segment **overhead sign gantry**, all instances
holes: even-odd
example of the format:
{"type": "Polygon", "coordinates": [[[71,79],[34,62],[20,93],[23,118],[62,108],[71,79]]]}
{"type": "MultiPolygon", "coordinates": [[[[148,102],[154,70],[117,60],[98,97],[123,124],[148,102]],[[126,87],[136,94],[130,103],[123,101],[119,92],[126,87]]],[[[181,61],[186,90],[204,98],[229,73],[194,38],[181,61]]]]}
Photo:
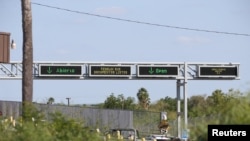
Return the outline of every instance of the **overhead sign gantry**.
{"type": "MultiPolygon", "coordinates": [[[[33,62],[33,75],[34,79],[54,79],[69,78],[85,80],[90,79],[102,79],[104,78],[111,79],[115,78],[125,80],[123,79],[134,80],[148,79],[179,80],[184,80],[185,77],[188,80],[216,80],[239,79],[239,63],[199,63],[171,62],[123,62],[125,63],[117,62],[57,62],[33,62]],[[187,73],[185,76],[185,71],[187,73]]],[[[22,79],[22,62],[11,62],[9,63],[0,63],[0,80],[7,79],[22,79]]]]}
{"type": "MultiPolygon", "coordinates": [[[[177,80],[177,107],[178,137],[180,137],[181,133],[180,114],[181,116],[180,105],[181,101],[180,96],[180,87],[183,86],[184,112],[184,128],[187,132],[187,89],[187,80],[235,80],[240,79],[239,74],[239,63],[193,63],[183,62],[179,63],[171,62],[128,62],[120,63],[122,62],[104,62],[100,63],[96,62],[33,62],[33,78],[37,80],[44,79],[79,79],[83,80],[94,79],[115,79],[113,78],[124,80],[147,80],[151,79],[158,80],[177,80]]],[[[11,79],[9,80],[22,79],[22,62],[11,62],[9,63],[0,63],[0,80],[11,79]]]]}

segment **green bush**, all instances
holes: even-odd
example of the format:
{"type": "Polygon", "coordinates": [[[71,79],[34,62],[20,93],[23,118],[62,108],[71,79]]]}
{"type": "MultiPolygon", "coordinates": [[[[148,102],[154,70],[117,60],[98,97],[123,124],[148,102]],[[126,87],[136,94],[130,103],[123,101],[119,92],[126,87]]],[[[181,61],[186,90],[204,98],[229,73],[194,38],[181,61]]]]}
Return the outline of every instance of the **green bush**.
{"type": "Polygon", "coordinates": [[[209,108],[212,110],[216,110],[218,111],[217,115],[213,115],[210,117],[205,118],[201,118],[201,120],[197,120],[197,122],[198,124],[190,128],[191,134],[190,132],[191,139],[193,139],[199,141],[206,141],[207,139],[207,128],[209,124],[225,125],[236,124],[242,125],[250,123],[250,113],[249,115],[250,107],[250,94],[249,94],[246,96],[235,98],[225,103],[220,103],[223,104],[223,108],[217,109],[216,109],[213,107],[206,107],[209,108]]]}
{"type": "MultiPolygon", "coordinates": [[[[51,117],[51,121],[44,121],[38,118],[39,119],[31,118],[29,121],[28,119],[24,120],[21,118],[16,121],[15,120],[5,119],[2,118],[0,124],[0,141],[101,141],[101,137],[95,132],[91,131],[90,128],[84,126],[83,122],[79,122],[65,117],[60,113],[54,113],[50,115],[51,117]]],[[[34,113],[33,113],[29,115],[34,115],[34,113]]]]}

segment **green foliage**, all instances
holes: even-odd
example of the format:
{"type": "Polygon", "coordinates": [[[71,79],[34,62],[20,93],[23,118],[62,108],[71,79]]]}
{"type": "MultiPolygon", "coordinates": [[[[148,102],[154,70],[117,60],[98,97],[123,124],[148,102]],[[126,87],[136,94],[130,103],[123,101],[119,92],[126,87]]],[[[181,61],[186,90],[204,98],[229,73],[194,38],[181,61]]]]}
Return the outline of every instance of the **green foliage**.
{"type": "MultiPolygon", "coordinates": [[[[207,141],[207,126],[210,124],[250,124],[250,113],[249,115],[250,107],[250,91],[248,94],[244,94],[237,90],[230,89],[229,91],[225,93],[218,89],[217,88],[210,96],[202,95],[193,96],[188,99],[188,112],[190,135],[191,139],[195,139],[201,141],[207,141]]],[[[168,97],[166,97],[159,100],[155,103],[150,105],[150,111],[160,112],[164,111],[168,112],[168,120],[175,120],[176,118],[177,103],[177,99],[168,97]]],[[[144,115],[142,116],[134,115],[134,124],[139,127],[145,128],[147,125],[154,126],[158,123],[157,119],[159,119],[158,115],[154,118],[140,113],[139,115],[144,115]],[[152,118],[154,120],[148,120],[152,118]]],[[[139,105],[143,110],[143,104],[149,96],[145,88],[140,88],[137,94],[137,97],[139,101],[139,105]]],[[[110,98],[117,102],[117,98],[112,94],[110,98]]],[[[181,99],[181,111],[183,111],[183,105],[184,101],[181,99]]],[[[115,101],[113,104],[115,105],[115,101]]]]}
{"type": "MultiPolygon", "coordinates": [[[[27,110],[32,112],[30,113],[25,113],[28,115],[35,115],[29,121],[27,117],[26,120],[22,120],[22,118],[18,119],[17,121],[13,120],[5,119],[2,118],[0,124],[0,141],[84,141],[91,141],[95,140],[96,141],[100,141],[101,139],[99,135],[95,132],[93,132],[90,128],[84,127],[84,123],[82,122],[75,121],[75,120],[64,117],[61,113],[54,113],[50,115],[51,117],[51,121],[44,121],[39,118],[39,114],[40,113],[36,113],[32,110],[27,110]],[[34,117],[38,117],[38,118],[34,118],[34,117]]],[[[33,107],[28,108],[31,109],[36,109],[33,107]]]]}
{"type": "Polygon", "coordinates": [[[201,96],[199,95],[197,96],[193,96],[189,99],[188,100],[188,104],[189,114],[188,112],[189,117],[198,117],[206,115],[208,113],[206,113],[207,111],[203,109],[207,109],[209,106],[206,101],[206,97],[205,96],[201,96]]]}
{"type": "Polygon", "coordinates": [[[162,98],[155,103],[156,104],[151,104],[150,109],[150,111],[160,112],[164,112],[163,111],[168,113],[168,119],[171,120],[175,120],[177,116],[176,117],[177,102],[176,98],[172,98],[167,96],[168,97],[162,98]]]}
{"type": "MultiPolygon", "coordinates": [[[[160,100],[159,99],[155,105],[156,106],[155,108],[159,110],[157,111],[165,111],[167,109],[169,111],[176,111],[177,107],[177,102],[176,98],[172,98],[167,96],[168,97],[162,98],[160,100]]],[[[152,104],[151,107],[153,106],[152,104]]]]}
{"type": "Polygon", "coordinates": [[[49,130],[52,135],[53,136],[59,141],[70,141],[68,140],[76,141],[85,139],[86,140],[90,139],[89,140],[93,139],[94,135],[89,128],[85,127],[84,129],[84,123],[82,122],[76,122],[75,120],[67,118],[60,113],[57,112],[57,113],[51,115],[52,117],[52,121],[49,125],[49,130]]]}
{"type": "Polygon", "coordinates": [[[38,111],[36,107],[34,107],[32,103],[28,102],[23,102],[23,111],[22,120],[26,121],[26,120],[28,121],[32,119],[32,118],[40,120],[41,119],[43,119],[44,115],[42,115],[40,111],[38,111]]]}
{"type": "Polygon", "coordinates": [[[131,97],[129,97],[125,98],[123,95],[123,94],[118,95],[117,97],[112,93],[105,101],[103,107],[103,108],[116,109],[124,109],[131,110],[135,109],[136,105],[135,104],[135,99],[131,97]]]}
{"type": "Polygon", "coordinates": [[[55,101],[56,100],[52,97],[50,97],[47,102],[47,104],[53,104],[55,101]]]}
{"type": "Polygon", "coordinates": [[[150,99],[148,91],[144,88],[140,88],[137,93],[137,97],[139,101],[139,106],[143,109],[148,110],[149,105],[150,103],[150,99]]]}
{"type": "Polygon", "coordinates": [[[201,103],[194,104],[198,107],[196,109],[194,105],[190,110],[193,112],[196,111],[196,115],[200,115],[204,114],[204,116],[200,118],[201,119],[195,121],[196,125],[189,125],[190,127],[191,134],[191,138],[205,141],[207,137],[207,126],[210,124],[221,124],[219,125],[227,124],[225,125],[232,124],[249,124],[250,122],[250,113],[249,115],[250,107],[250,95],[248,94],[244,95],[238,91],[231,90],[226,94],[219,90],[215,90],[212,95],[205,99],[205,101],[202,100],[206,108],[203,108],[203,110],[198,108],[201,103]]]}

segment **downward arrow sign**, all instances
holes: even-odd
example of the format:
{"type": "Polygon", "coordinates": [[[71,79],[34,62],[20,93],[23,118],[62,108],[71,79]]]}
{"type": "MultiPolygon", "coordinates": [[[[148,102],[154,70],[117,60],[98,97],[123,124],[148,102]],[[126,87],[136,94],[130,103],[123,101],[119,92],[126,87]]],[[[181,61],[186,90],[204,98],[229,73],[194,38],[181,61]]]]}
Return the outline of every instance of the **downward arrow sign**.
{"type": "Polygon", "coordinates": [[[149,71],[150,74],[153,74],[154,72],[152,66],[149,71]]]}
{"type": "Polygon", "coordinates": [[[52,73],[52,69],[49,67],[47,71],[49,74],[52,73]]]}

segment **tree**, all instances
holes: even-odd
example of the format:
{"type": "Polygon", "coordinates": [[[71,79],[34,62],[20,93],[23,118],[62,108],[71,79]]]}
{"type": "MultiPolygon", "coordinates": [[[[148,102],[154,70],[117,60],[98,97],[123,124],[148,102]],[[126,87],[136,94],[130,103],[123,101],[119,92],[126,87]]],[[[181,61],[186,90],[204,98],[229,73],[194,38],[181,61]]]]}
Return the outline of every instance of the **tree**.
{"type": "Polygon", "coordinates": [[[130,97],[126,98],[123,94],[119,94],[117,97],[112,93],[105,101],[103,106],[104,108],[115,109],[124,109],[131,110],[135,108],[135,107],[134,100],[135,102],[134,98],[130,97]]]}
{"type": "Polygon", "coordinates": [[[48,104],[52,105],[54,102],[55,101],[53,97],[50,97],[47,102],[47,104],[48,104]]]}
{"type": "Polygon", "coordinates": [[[31,8],[31,4],[30,0],[21,0],[22,14],[22,19],[23,39],[23,63],[22,82],[22,91],[23,111],[23,116],[25,117],[26,112],[25,108],[31,104],[32,104],[33,94],[33,56],[32,29],[32,19],[31,8]]]}
{"type": "Polygon", "coordinates": [[[221,90],[218,89],[214,91],[211,96],[208,96],[206,100],[208,105],[209,105],[210,108],[205,109],[208,110],[206,111],[207,115],[212,114],[218,114],[224,107],[226,103],[227,99],[226,94],[221,91],[221,90]]]}
{"type": "Polygon", "coordinates": [[[135,99],[136,98],[131,97],[127,97],[124,102],[124,108],[122,109],[134,110],[136,108],[135,99]]]}
{"type": "MultiPolygon", "coordinates": [[[[224,125],[241,124],[246,124],[250,123],[250,113],[249,115],[250,107],[250,94],[249,92],[245,95],[238,91],[234,91],[233,89],[230,89],[228,93],[224,93],[220,90],[215,90],[212,94],[212,95],[207,97],[206,100],[206,104],[207,102],[206,108],[197,109],[197,112],[206,113],[206,117],[200,118],[198,118],[200,119],[195,121],[195,126],[190,126],[190,132],[191,130],[190,136],[193,138],[198,138],[195,140],[207,140],[207,126],[210,124],[224,125]]],[[[190,110],[194,110],[192,106],[190,110]]]]}
{"type": "Polygon", "coordinates": [[[145,88],[140,88],[137,94],[137,97],[139,101],[139,104],[143,109],[148,110],[150,102],[149,94],[145,88]]]}
{"type": "Polygon", "coordinates": [[[118,107],[117,98],[115,97],[113,93],[105,100],[104,104],[104,108],[113,109],[118,107]]]}
{"type": "Polygon", "coordinates": [[[176,111],[177,107],[176,109],[177,105],[177,101],[176,98],[172,98],[168,96],[164,97],[166,98],[162,98],[155,103],[156,104],[151,104],[150,109],[152,109],[152,108],[157,111],[176,111]]]}
{"type": "Polygon", "coordinates": [[[196,95],[198,96],[193,96],[189,98],[188,103],[188,109],[190,109],[188,113],[189,117],[196,117],[203,116],[207,114],[207,110],[206,109],[210,106],[207,104],[206,97],[205,95],[196,95]]]}
{"type": "Polygon", "coordinates": [[[163,99],[162,100],[167,104],[167,108],[166,106],[167,110],[173,111],[176,111],[177,109],[177,99],[176,98],[172,98],[168,96],[167,96],[163,99]]]}

